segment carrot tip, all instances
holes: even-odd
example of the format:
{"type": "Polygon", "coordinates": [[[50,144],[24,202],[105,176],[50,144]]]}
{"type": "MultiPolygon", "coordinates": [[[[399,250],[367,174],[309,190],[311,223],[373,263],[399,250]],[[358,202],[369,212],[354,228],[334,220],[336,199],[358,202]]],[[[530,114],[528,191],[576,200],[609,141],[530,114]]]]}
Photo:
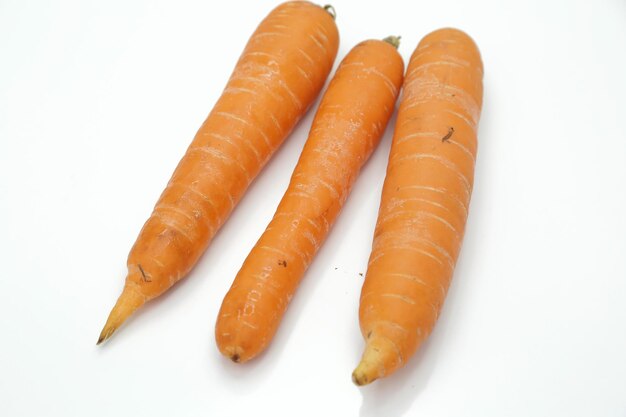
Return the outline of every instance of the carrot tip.
{"type": "Polygon", "coordinates": [[[111,337],[111,335],[115,332],[116,328],[111,328],[106,325],[105,326],[102,330],[97,342],[96,345],[99,345],[111,337]]]}
{"type": "Polygon", "coordinates": [[[361,373],[359,373],[355,370],[352,374],[352,380],[354,384],[358,386],[362,386],[367,384],[367,380],[366,376],[361,373]]]}
{"type": "Polygon", "coordinates": [[[246,362],[249,358],[245,356],[242,347],[230,345],[225,347],[220,346],[220,350],[222,354],[235,363],[241,363],[246,362]]]}
{"type": "Polygon", "coordinates": [[[116,304],[111,311],[98,339],[97,345],[99,345],[111,337],[114,333],[136,309],[145,303],[145,297],[135,290],[131,289],[131,287],[125,287],[116,304]]]}
{"type": "Polygon", "coordinates": [[[352,379],[355,384],[359,386],[367,385],[384,376],[390,373],[388,367],[391,363],[398,361],[397,353],[392,346],[388,345],[388,341],[384,339],[373,337],[368,337],[366,345],[363,354],[359,363],[352,375],[352,379]]]}
{"type": "Polygon", "coordinates": [[[364,369],[368,366],[362,361],[357,368],[353,371],[352,376],[352,380],[355,385],[359,386],[363,386],[368,384],[376,380],[378,378],[375,376],[371,376],[367,369],[364,369]]]}

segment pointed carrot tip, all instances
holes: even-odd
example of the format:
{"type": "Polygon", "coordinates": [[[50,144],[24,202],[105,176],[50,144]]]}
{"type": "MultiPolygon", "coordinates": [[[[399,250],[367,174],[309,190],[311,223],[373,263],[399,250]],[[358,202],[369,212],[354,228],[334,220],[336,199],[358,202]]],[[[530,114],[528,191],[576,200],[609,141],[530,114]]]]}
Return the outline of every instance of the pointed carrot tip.
{"type": "Polygon", "coordinates": [[[96,345],[100,345],[101,344],[105,341],[109,339],[116,329],[112,329],[105,325],[105,326],[101,332],[101,333],[96,344],[96,345]]]}
{"type": "Polygon", "coordinates": [[[111,337],[115,332],[137,308],[144,304],[146,300],[144,296],[135,290],[129,289],[129,287],[125,287],[125,288],[111,311],[97,342],[97,345],[99,345],[111,337]]]}
{"type": "Polygon", "coordinates": [[[389,340],[384,338],[377,338],[375,335],[367,338],[367,342],[363,354],[359,363],[352,375],[352,380],[357,386],[361,386],[369,384],[380,378],[390,374],[401,361],[396,350],[392,349],[394,345],[389,345],[389,340]]]}
{"type": "Polygon", "coordinates": [[[359,386],[363,386],[368,384],[376,380],[376,377],[369,377],[371,372],[367,372],[365,363],[361,362],[353,372],[352,375],[352,380],[355,385],[359,386]]]}

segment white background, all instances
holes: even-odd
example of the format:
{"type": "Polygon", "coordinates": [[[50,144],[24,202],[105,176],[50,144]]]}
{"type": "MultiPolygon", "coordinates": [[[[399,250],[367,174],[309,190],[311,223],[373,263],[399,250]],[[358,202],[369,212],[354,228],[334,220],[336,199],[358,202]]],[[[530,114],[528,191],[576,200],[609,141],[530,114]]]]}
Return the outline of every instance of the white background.
{"type": "Polygon", "coordinates": [[[309,270],[268,352],[247,365],[232,364],[218,353],[212,332],[220,302],[243,260],[274,212],[305,140],[314,112],[310,112],[259,176],[190,277],[137,314],[104,346],[95,347],[96,338],[123,285],[127,252],[178,161],[220,93],[250,33],[276,3],[272,1],[0,1],[0,416],[321,416],[626,416],[626,33],[626,3],[621,0],[589,1],[334,1],[341,40],[337,63],[357,41],[402,34],[401,52],[406,61],[423,35],[445,25],[467,30],[481,48],[485,69],[485,94],[475,186],[463,250],[442,315],[430,339],[402,371],[359,390],[349,379],[364,346],[358,329],[358,297],[369,252],[390,142],[391,128],[365,168],[329,238],[309,270]]]}

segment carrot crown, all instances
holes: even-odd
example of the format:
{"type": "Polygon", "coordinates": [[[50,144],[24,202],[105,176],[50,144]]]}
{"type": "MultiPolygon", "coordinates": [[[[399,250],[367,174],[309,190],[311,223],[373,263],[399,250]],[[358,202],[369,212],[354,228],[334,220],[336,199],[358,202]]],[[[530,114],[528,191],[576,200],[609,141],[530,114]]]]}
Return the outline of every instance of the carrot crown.
{"type": "Polygon", "coordinates": [[[399,48],[401,36],[389,36],[383,39],[383,41],[390,44],[397,49],[399,48]]]}

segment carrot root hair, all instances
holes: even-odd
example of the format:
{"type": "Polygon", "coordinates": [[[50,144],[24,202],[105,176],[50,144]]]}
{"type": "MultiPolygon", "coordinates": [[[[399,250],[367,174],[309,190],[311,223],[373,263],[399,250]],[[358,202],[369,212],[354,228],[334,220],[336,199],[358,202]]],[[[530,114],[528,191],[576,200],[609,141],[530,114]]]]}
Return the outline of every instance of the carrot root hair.
{"type": "Polygon", "coordinates": [[[110,338],[113,334],[126,320],[130,316],[141,306],[146,302],[146,297],[137,291],[137,290],[130,286],[125,286],[123,291],[110,313],[108,318],[101,332],[96,345],[98,345],[110,338]]]}

